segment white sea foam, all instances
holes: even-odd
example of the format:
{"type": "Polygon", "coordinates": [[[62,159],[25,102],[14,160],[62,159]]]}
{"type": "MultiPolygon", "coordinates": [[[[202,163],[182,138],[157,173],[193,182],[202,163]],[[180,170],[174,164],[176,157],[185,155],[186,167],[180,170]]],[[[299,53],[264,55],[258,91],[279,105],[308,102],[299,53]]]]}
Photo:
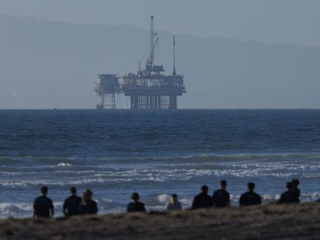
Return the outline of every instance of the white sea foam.
{"type": "Polygon", "coordinates": [[[158,196],[157,197],[158,201],[162,203],[167,203],[169,201],[170,197],[169,195],[163,194],[158,196]]]}
{"type": "Polygon", "coordinates": [[[271,202],[280,198],[280,195],[276,194],[278,195],[265,194],[263,196],[262,194],[262,199],[263,199],[268,202],[271,202]]]}
{"type": "Polygon", "coordinates": [[[31,213],[33,209],[32,204],[28,203],[9,203],[3,202],[5,203],[0,203],[0,216],[3,217],[13,216],[20,217],[27,216],[27,215],[31,216],[31,213]]]}
{"type": "MultiPolygon", "coordinates": [[[[1,185],[6,186],[22,186],[46,184],[51,185],[85,184],[92,183],[123,182],[161,182],[172,181],[189,182],[193,180],[202,178],[205,179],[209,177],[225,178],[236,177],[234,178],[273,177],[287,179],[299,175],[306,178],[319,178],[320,176],[318,172],[319,166],[295,164],[278,163],[262,164],[243,164],[227,163],[225,164],[219,163],[219,168],[211,165],[200,165],[195,168],[185,168],[186,166],[179,167],[175,166],[170,168],[166,166],[162,168],[156,168],[152,167],[141,169],[134,169],[113,171],[100,169],[96,170],[73,171],[68,168],[70,170],[64,171],[46,171],[49,173],[59,174],[58,177],[47,180],[35,179],[31,177],[23,177],[21,181],[17,180],[13,181],[5,178],[5,176],[16,175],[24,175],[24,172],[0,172],[1,185]],[[60,181],[63,177],[64,181],[60,181]]],[[[26,175],[35,175],[40,174],[37,172],[26,172],[26,175]]],[[[59,166],[64,167],[64,166],[69,167],[70,165],[66,163],[60,163],[59,166]]]]}
{"type": "Polygon", "coordinates": [[[60,163],[56,165],[59,167],[70,167],[73,165],[69,163],[60,163]]]}
{"type": "Polygon", "coordinates": [[[190,208],[193,200],[193,198],[181,198],[179,199],[178,199],[181,203],[184,208],[190,208]]]}

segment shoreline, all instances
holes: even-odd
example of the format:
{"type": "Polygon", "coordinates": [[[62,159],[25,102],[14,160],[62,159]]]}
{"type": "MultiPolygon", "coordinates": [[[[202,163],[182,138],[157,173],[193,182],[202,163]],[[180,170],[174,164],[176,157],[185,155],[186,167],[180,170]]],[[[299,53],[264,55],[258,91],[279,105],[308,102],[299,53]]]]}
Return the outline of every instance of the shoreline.
{"type": "Polygon", "coordinates": [[[52,219],[19,219],[9,218],[5,220],[0,220],[0,239],[99,239],[157,239],[320,239],[320,203],[304,203],[297,205],[277,205],[269,204],[260,206],[248,207],[236,207],[221,209],[210,209],[186,210],[170,212],[128,213],[101,215],[95,215],[66,218],[59,217],[52,219]]]}

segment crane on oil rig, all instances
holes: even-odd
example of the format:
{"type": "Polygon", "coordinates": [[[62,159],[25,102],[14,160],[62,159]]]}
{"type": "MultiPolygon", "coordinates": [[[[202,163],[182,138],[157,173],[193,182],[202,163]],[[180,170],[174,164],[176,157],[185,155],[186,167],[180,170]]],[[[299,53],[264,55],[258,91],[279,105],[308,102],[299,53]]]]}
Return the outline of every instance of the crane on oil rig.
{"type": "Polygon", "coordinates": [[[150,53],[148,58],[146,62],[146,70],[150,70],[151,71],[153,67],[154,61],[155,45],[156,45],[154,39],[157,35],[157,32],[154,31],[154,17],[152,14],[151,18],[150,29],[150,53]]]}
{"type": "Polygon", "coordinates": [[[154,65],[155,53],[155,49],[158,43],[159,38],[157,36],[158,35],[157,32],[154,31],[154,15],[150,16],[151,20],[150,27],[150,51],[148,59],[146,61],[145,73],[148,75],[149,74],[152,72],[164,72],[164,69],[162,65],[154,65]],[[156,40],[155,37],[157,37],[156,40]]]}

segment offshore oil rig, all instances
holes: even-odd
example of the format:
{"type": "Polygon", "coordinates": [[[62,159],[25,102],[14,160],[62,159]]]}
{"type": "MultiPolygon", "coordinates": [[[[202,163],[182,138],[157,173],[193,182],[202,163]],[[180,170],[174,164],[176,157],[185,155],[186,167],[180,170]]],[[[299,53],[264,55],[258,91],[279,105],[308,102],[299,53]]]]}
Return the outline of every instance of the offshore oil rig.
{"type": "Polygon", "coordinates": [[[182,95],[187,92],[184,83],[184,76],[177,74],[176,70],[175,47],[175,36],[173,36],[173,71],[171,75],[164,75],[165,70],[163,66],[154,64],[155,55],[155,51],[159,38],[154,30],[154,16],[151,16],[150,33],[150,52],[144,68],[141,67],[141,60],[139,63],[139,69],[136,74],[132,73],[127,73],[122,76],[115,74],[99,74],[98,79],[95,83],[95,88],[94,90],[99,98],[99,102],[96,107],[99,109],[116,109],[116,95],[123,94],[126,96],[130,97],[130,109],[152,109],[156,110],[165,109],[177,109],[177,97],[182,95]]]}

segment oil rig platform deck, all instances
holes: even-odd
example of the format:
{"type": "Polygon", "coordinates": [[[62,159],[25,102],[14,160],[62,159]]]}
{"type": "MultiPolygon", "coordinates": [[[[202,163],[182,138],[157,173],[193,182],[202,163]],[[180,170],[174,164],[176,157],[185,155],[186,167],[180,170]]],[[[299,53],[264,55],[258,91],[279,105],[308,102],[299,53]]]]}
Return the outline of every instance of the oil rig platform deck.
{"type": "Polygon", "coordinates": [[[115,74],[99,74],[98,79],[95,83],[95,88],[94,90],[99,98],[99,102],[96,107],[99,109],[116,109],[116,95],[123,94],[130,98],[130,108],[138,110],[139,109],[144,110],[177,109],[177,97],[182,95],[187,92],[184,83],[184,76],[176,73],[175,45],[175,36],[173,36],[173,71],[171,75],[165,75],[165,70],[163,66],[154,64],[155,54],[155,49],[159,39],[156,32],[154,30],[154,16],[151,16],[150,33],[150,52],[143,70],[139,62],[139,69],[136,74],[132,73],[127,73],[122,76],[115,74]]]}

